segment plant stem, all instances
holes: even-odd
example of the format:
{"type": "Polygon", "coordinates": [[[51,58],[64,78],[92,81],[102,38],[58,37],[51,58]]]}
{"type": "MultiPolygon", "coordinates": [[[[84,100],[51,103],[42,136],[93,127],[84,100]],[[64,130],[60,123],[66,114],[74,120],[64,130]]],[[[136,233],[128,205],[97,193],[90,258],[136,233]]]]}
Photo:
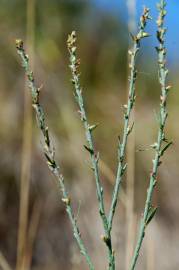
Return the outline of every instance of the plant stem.
{"type": "Polygon", "coordinates": [[[35,84],[33,73],[30,69],[29,63],[29,59],[25,52],[22,40],[16,40],[16,44],[17,52],[20,56],[22,61],[22,66],[24,67],[32,97],[32,105],[35,110],[38,125],[42,133],[44,140],[44,154],[46,158],[48,166],[56,178],[63,196],[62,200],[65,204],[66,210],[72,225],[73,231],[74,236],[80,249],[81,253],[85,258],[90,270],[94,270],[95,269],[91,260],[90,256],[89,256],[82,239],[77,223],[77,221],[73,213],[71,202],[70,198],[66,189],[63,176],[60,171],[60,167],[57,164],[55,158],[55,152],[50,140],[48,128],[45,121],[45,117],[43,109],[39,102],[40,88],[37,88],[35,84]]]}
{"type": "MultiPolygon", "coordinates": [[[[21,270],[25,269],[28,270],[28,267],[24,266],[24,262],[26,257],[27,241],[28,222],[29,206],[29,192],[30,188],[31,166],[31,160],[32,138],[32,108],[31,104],[30,95],[26,90],[24,93],[24,102],[25,106],[24,106],[23,129],[22,154],[21,161],[21,167],[20,190],[20,195],[19,218],[18,232],[17,249],[17,256],[16,269],[21,270]]],[[[27,39],[28,49],[33,67],[34,64],[34,52],[35,30],[35,11],[36,9],[35,4],[35,0],[26,0],[27,10],[27,30],[26,28],[27,35],[27,39]]],[[[25,91],[27,86],[25,82],[25,91]]]]}
{"type": "Polygon", "coordinates": [[[101,183],[99,173],[98,163],[99,159],[99,153],[96,153],[95,150],[93,139],[93,134],[92,134],[97,125],[91,125],[89,124],[86,112],[84,105],[84,102],[82,94],[82,89],[80,83],[80,75],[78,71],[78,69],[80,62],[78,58],[77,60],[76,49],[76,34],[74,30],[68,37],[67,43],[68,49],[70,56],[70,64],[69,66],[71,70],[72,76],[72,82],[74,86],[75,92],[74,90],[74,95],[76,99],[79,109],[80,117],[83,124],[85,130],[86,140],[88,145],[84,148],[89,152],[90,156],[92,165],[92,169],[94,172],[95,179],[96,183],[97,197],[99,204],[99,211],[102,221],[104,229],[105,234],[102,238],[106,244],[108,249],[109,265],[109,270],[114,270],[115,268],[115,262],[114,253],[112,249],[111,235],[110,234],[108,230],[108,222],[107,217],[105,213],[103,193],[103,189],[101,183]]]}
{"type": "Polygon", "coordinates": [[[12,270],[8,262],[0,250],[0,266],[2,270],[12,270]]]}
{"type": "MultiPolygon", "coordinates": [[[[135,131],[135,127],[134,125],[133,131],[130,136],[130,139],[127,144],[126,151],[126,163],[128,164],[126,172],[126,198],[127,198],[125,206],[126,212],[126,244],[125,251],[126,249],[125,264],[125,269],[128,270],[130,265],[130,261],[133,253],[133,249],[135,233],[135,228],[134,230],[135,224],[134,201],[135,179],[135,147],[136,141],[135,143],[136,136],[135,131]]],[[[136,0],[127,0],[126,2],[128,13],[128,32],[133,33],[135,33],[137,29],[136,20],[136,0]]],[[[131,122],[135,122],[135,108],[134,108],[131,114],[130,119],[131,122]]],[[[126,82],[127,89],[129,84],[128,79],[130,70],[127,69],[127,84],[126,82]]],[[[129,54],[127,58],[129,64],[130,59],[129,54]]],[[[128,90],[127,91],[127,95],[125,96],[128,96],[128,90]]],[[[121,195],[121,189],[120,191],[120,197],[121,195]]]]}
{"type": "Polygon", "coordinates": [[[109,213],[108,220],[108,229],[110,233],[112,229],[112,224],[115,211],[118,199],[119,190],[121,185],[122,179],[127,166],[127,164],[125,164],[125,156],[126,148],[128,137],[132,130],[133,124],[130,128],[129,125],[131,112],[133,108],[135,101],[135,84],[137,76],[136,63],[137,56],[140,48],[140,43],[141,39],[142,39],[149,36],[145,31],[146,24],[148,19],[150,19],[149,13],[149,9],[148,8],[144,8],[144,10],[143,14],[140,19],[140,21],[139,30],[137,35],[132,37],[134,44],[132,50],[128,51],[131,58],[129,66],[130,68],[129,87],[129,91],[127,105],[124,105],[125,112],[124,115],[124,127],[122,141],[119,140],[118,153],[118,157],[119,159],[117,173],[114,190],[113,192],[112,201],[109,213]]]}
{"type": "Polygon", "coordinates": [[[165,125],[168,114],[166,106],[167,97],[170,86],[167,86],[167,80],[168,70],[166,67],[166,55],[165,40],[165,36],[166,30],[164,26],[164,20],[166,13],[165,7],[167,3],[163,0],[161,0],[158,6],[159,12],[159,16],[157,21],[158,29],[157,34],[157,38],[159,42],[159,46],[157,47],[158,59],[158,70],[159,82],[161,86],[161,93],[160,100],[161,100],[160,104],[159,127],[157,139],[157,142],[152,145],[155,151],[155,156],[153,161],[153,165],[152,172],[150,175],[150,180],[149,187],[147,191],[147,197],[143,217],[141,221],[140,229],[138,238],[131,265],[130,270],[134,270],[136,265],[139,254],[145,233],[146,227],[154,216],[157,208],[152,207],[152,197],[157,181],[157,177],[158,169],[161,163],[160,159],[168,148],[172,143],[168,141],[165,137],[165,125]]]}

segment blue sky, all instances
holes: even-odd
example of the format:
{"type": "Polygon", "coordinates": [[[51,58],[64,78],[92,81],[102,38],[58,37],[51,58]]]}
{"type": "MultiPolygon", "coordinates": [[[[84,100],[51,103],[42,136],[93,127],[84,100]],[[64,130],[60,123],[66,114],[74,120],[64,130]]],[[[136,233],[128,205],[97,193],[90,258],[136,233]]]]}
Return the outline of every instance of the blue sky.
{"type": "MultiPolygon", "coordinates": [[[[170,60],[175,61],[179,61],[179,0],[168,0],[167,3],[167,8],[168,12],[166,20],[166,24],[168,29],[167,36],[167,44],[168,52],[170,60]]],[[[100,8],[107,10],[107,12],[113,12],[121,17],[125,20],[127,19],[127,15],[126,2],[125,0],[94,0],[95,4],[100,8]]],[[[148,6],[151,10],[151,14],[154,20],[150,23],[149,31],[154,33],[156,29],[155,20],[156,22],[157,15],[156,4],[156,0],[136,0],[137,4],[137,19],[140,16],[143,6],[148,6]]],[[[153,42],[156,39],[152,38],[153,42]]]]}

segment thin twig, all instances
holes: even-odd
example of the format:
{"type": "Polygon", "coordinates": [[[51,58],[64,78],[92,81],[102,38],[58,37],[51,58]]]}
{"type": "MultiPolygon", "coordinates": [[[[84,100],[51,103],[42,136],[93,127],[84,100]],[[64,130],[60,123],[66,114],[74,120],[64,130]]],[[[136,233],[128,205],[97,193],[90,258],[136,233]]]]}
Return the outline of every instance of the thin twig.
{"type": "Polygon", "coordinates": [[[77,222],[72,210],[71,201],[65,186],[63,174],[62,176],[60,168],[56,163],[54,149],[50,140],[48,128],[45,121],[45,117],[43,109],[39,102],[40,88],[37,88],[35,84],[33,73],[30,68],[29,63],[29,59],[25,52],[22,40],[16,40],[16,44],[17,52],[20,56],[22,61],[22,66],[24,67],[27,78],[28,79],[29,87],[31,91],[33,108],[35,109],[37,121],[39,127],[42,133],[44,140],[44,154],[46,158],[47,162],[49,168],[56,178],[63,196],[62,200],[65,204],[66,209],[73,228],[73,233],[76,240],[80,249],[81,253],[85,258],[90,270],[94,270],[93,264],[84,244],[78,227],[77,222]]]}
{"type": "Polygon", "coordinates": [[[41,212],[42,208],[42,204],[38,198],[33,205],[32,213],[30,217],[30,222],[29,227],[27,233],[27,239],[26,243],[25,252],[22,265],[22,269],[29,270],[31,267],[33,253],[33,249],[37,234],[39,224],[40,220],[41,212]]]}
{"type": "Polygon", "coordinates": [[[148,19],[150,19],[149,13],[149,9],[148,8],[144,8],[144,10],[143,14],[140,19],[139,30],[136,36],[131,35],[134,43],[132,50],[129,50],[129,54],[131,58],[129,66],[130,67],[129,88],[128,101],[126,105],[124,105],[124,124],[123,137],[121,142],[119,138],[118,157],[119,161],[118,162],[117,176],[113,193],[111,206],[110,208],[108,220],[108,229],[110,233],[112,229],[112,224],[115,211],[118,199],[119,190],[120,188],[124,172],[125,172],[127,165],[125,162],[125,156],[126,148],[128,137],[132,130],[133,126],[133,123],[131,127],[130,128],[129,124],[131,112],[133,108],[135,101],[136,96],[135,95],[135,84],[137,76],[136,63],[137,56],[140,48],[140,43],[142,39],[149,36],[149,34],[145,32],[145,30],[146,24],[148,19]]]}
{"type": "Polygon", "coordinates": [[[155,156],[153,162],[153,166],[152,171],[150,175],[150,181],[149,186],[147,192],[147,197],[144,212],[141,221],[139,234],[131,265],[130,270],[134,270],[136,265],[139,254],[145,234],[145,231],[147,226],[154,216],[156,212],[157,208],[152,206],[152,197],[157,181],[157,175],[159,167],[161,164],[161,158],[165,152],[172,143],[167,140],[165,136],[165,126],[168,114],[166,106],[167,106],[167,98],[170,87],[167,84],[167,80],[168,70],[166,66],[166,58],[165,37],[166,29],[164,26],[164,19],[166,15],[166,9],[165,11],[166,3],[164,0],[161,0],[158,6],[159,12],[159,16],[157,22],[158,29],[157,34],[157,38],[160,45],[156,48],[158,55],[158,70],[159,82],[161,86],[160,106],[159,123],[159,127],[157,139],[157,142],[152,145],[155,151],[155,156]]]}
{"type": "MultiPolygon", "coordinates": [[[[17,252],[17,256],[16,269],[19,270],[23,270],[23,261],[25,257],[25,253],[27,242],[28,219],[29,209],[29,199],[30,181],[31,173],[32,137],[32,109],[30,95],[31,94],[24,90],[24,102],[23,137],[22,147],[21,168],[20,191],[19,221],[18,230],[17,252]]],[[[27,24],[27,39],[28,49],[31,61],[32,68],[34,65],[34,52],[35,30],[35,22],[36,0],[27,0],[27,20],[26,18],[27,24]]],[[[25,81],[25,90],[27,89],[27,85],[25,81]]],[[[25,270],[29,270],[26,267],[25,270]]]]}
{"type": "Polygon", "coordinates": [[[92,169],[94,173],[96,184],[97,196],[99,204],[99,211],[103,224],[105,234],[102,238],[106,244],[108,248],[109,260],[109,270],[111,270],[115,269],[115,263],[114,254],[112,249],[111,236],[109,235],[108,226],[108,222],[107,217],[105,213],[103,193],[103,189],[101,183],[99,173],[98,163],[99,159],[99,153],[96,153],[95,151],[93,139],[93,135],[92,134],[97,125],[91,125],[89,124],[86,112],[84,105],[84,102],[82,94],[82,89],[80,83],[80,75],[78,71],[78,66],[79,68],[80,61],[77,57],[76,52],[76,34],[74,30],[68,37],[67,44],[70,56],[70,67],[72,75],[72,82],[74,86],[75,92],[74,90],[74,95],[76,99],[79,109],[80,118],[83,123],[85,131],[86,139],[88,145],[86,146],[85,144],[85,149],[89,152],[91,160],[92,165],[92,169]]]}
{"type": "MultiPolygon", "coordinates": [[[[126,270],[128,270],[130,265],[130,261],[133,253],[133,249],[135,233],[134,226],[135,221],[134,204],[134,196],[135,184],[134,186],[135,178],[135,143],[136,136],[135,131],[135,127],[134,125],[133,131],[130,136],[130,141],[129,139],[127,144],[126,151],[126,163],[128,164],[126,172],[126,198],[127,196],[126,205],[126,258],[125,256],[126,261],[125,264],[126,270]]],[[[131,33],[135,33],[137,29],[136,20],[136,0],[127,0],[126,2],[128,13],[128,31],[131,33]]],[[[130,119],[131,122],[135,122],[135,108],[134,108],[131,114],[130,119]]],[[[127,70],[127,78],[128,78],[130,71],[131,70],[127,70]]],[[[129,84],[128,79],[127,81],[127,89],[129,84]]],[[[130,61],[130,57],[128,56],[127,60],[130,61]]],[[[120,199],[121,197],[121,192],[122,188],[121,187],[120,194],[120,199]]],[[[127,91],[127,96],[128,94],[128,89],[127,91]]]]}

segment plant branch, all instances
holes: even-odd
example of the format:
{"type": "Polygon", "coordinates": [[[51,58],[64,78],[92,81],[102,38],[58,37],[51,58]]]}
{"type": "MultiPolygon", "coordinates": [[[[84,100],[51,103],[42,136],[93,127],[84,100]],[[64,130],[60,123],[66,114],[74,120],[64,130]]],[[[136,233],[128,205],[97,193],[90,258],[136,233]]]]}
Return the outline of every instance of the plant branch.
{"type": "Polygon", "coordinates": [[[49,168],[53,174],[55,176],[63,196],[62,200],[65,204],[66,210],[72,225],[73,231],[74,236],[80,249],[81,253],[85,258],[90,270],[94,270],[94,266],[82,240],[75,216],[74,216],[71,204],[71,201],[65,186],[64,179],[59,166],[57,164],[55,158],[55,152],[50,139],[49,135],[49,131],[45,121],[45,117],[43,109],[39,102],[40,88],[37,88],[35,84],[33,72],[31,71],[29,63],[29,59],[24,49],[22,40],[16,40],[16,44],[17,52],[21,58],[23,68],[24,67],[32,97],[32,105],[35,110],[38,125],[42,133],[44,140],[44,154],[46,158],[47,164],[49,168]]]}
{"type": "Polygon", "coordinates": [[[160,117],[158,134],[157,138],[157,142],[152,145],[155,151],[155,156],[153,162],[153,166],[152,171],[150,175],[150,179],[149,186],[147,192],[147,197],[144,211],[143,216],[141,222],[139,234],[131,265],[130,270],[134,270],[136,265],[139,254],[145,234],[145,231],[147,226],[154,216],[156,212],[157,208],[152,206],[152,197],[157,181],[157,175],[159,167],[161,163],[161,158],[165,152],[171,144],[171,142],[168,143],[165,137],[165,126],[168,114],[167,109],[167,100],[168,92],[170,88],[167,84],[167,80],[168,70],[166,66],[166,58],[165,37],[166,29],[164,26],[164,19],[166,15],[166,9],[165,11],[166,2],[163,0],[161,0],[159,4],[158,3],[159,14],[157,22],[158,29],[157,32],[157,38],[160,45],[156,48],[158,55],[158,72],[159,82],[161,87],[160,106],[160,117]]]}
{"type": "Polygon", "coordinates": [[[93,134],[92,134],[97,125],[91,125],[89,124],[86,112],[84,105],[84,102],[82,94],[82,89],[80,83],[80,75],[78,69],[80,64],[80,60],[77,58],[76,51],[76,34],[74,30],[68,37],[67,43],[68,49],[70,56],[70,64],[69,66],[71,70],[72,76],[72,82],[74,86],[74,95],[77,102],[79,108],[80,118],[83,124],[85,131],[87,146],[85,145],[85,149],[89,152],[91,160],[92,168],[94,172],[95,179],[96,183],[97,197],[99,204],[99,211],[102,221],[104,229],[105,234],[102,238],[106,244],[108,249],[109,259],[109,270],[111,270],[115,269],[115,264],[114,253],[112,249],[111,236],[109,235],[108,226],[108,221],[105,212],[103,193],[103,189],[101,183],[99,173],[98,163],[99,159],[99,153],[96,153],[95,150],[93,139],[93,134]]]}
{"type": "Polygon", "coordinates": [[[139,30],[136,36],[131,35],[133,40],[133,46],[132,50],[129,50],[130,60],[129,69],[130,67],[129,87],[128,100],[126,105],[124,105],[124,111],[125,109],[124,118],[124,127],[122,141],[119,140],[118,153],[118,166],[116,180],[112,198],[112,201],[109,213],[108,222],[108,229],[110,233],[112,229],[112,224],[118,199],[119,190],[121,185],[122,179],[127,166],[125,162],[125,158],[126,148],[128,137],[132,130],[133,124],[132,124],[131,128],[129,125],[131,112],[134,106],[136,97],[135,94],[135,84],[137,76],[136,63],[138,53],[140,48],[140,44],[142,39],[149,36],[149,34],[145,32],[145,28],[147,23],[147,20],[150,19],[149,13],[149,9],[144,7],[144,11],[140,19],[139,30]]]}

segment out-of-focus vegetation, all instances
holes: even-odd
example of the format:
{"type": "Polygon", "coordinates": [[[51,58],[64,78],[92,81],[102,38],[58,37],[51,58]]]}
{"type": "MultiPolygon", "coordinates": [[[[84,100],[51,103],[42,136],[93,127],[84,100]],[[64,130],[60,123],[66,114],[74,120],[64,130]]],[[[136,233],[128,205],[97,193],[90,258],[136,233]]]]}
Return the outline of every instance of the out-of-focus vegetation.
{"type": "MultiPolygon", "coordinates": [[[[89,159],[83,147],[85,139],[73,98],[66,45],[67,34],[73,30],[77,30],[79,42],[78,46],[81,60],[82,80],[87,108],[91,121],[101,123],[95,132],[96,146],[99,150],[103,165],[101,171],[108,206],[110,201],[117,161],[117,152],[118,136],[121,132],[123,116],[122,105],[126,102],[127,84],[127,54],[129,38],[127,25],[111,14],[95,8],[90,2],[77,0],[55,1],[40,1],[36,2],[35,13],[35,49],[34,53],[36,81],[43,85],[41,96],[44,106],[48,112],[48,124],[51,128],[53,140],[56,145],[56,154],[63,167],[63,171],[75,204],[75,211],[79,211],[78,218],[82,234],[87,244],[98,269],[104,269],[106,262],[102,259],[105,255],[105,246],[100,240],[102,228],[100,219],[97,215],[97,206],[95,186],[93,177],[85,161],[89,159]]],[[[19,213],[21,157],[23,135],[24,91],[24,74],[19,65],[19,60],[16,54],[14,40],[19,37],[26,40],[27,10],[26,1],[14,0],[16,1],[1,1],[0,18],[0,111],[0,150],[1,154],[0,165],[1,176],[0,187],[0,250],[3,254],[13,269],[15,269],[17,248],[18,218],[19,213]]],[[[30,190],[29,225],[31,222],[33,213],[38,212],[38,228],[36,232],[32,253],[32,262],[31,269],[86,269],[80,256],[71,232],[71,228],[51,175],[48,171],[40,151],[41,145],[38,131],[34,123],[33,128],[32,159],[30,190]]],[[[178,256],[179,240],[178,232],[179,218],[178,206],[179,200],[179,172],[178,168],[179,130],[177,123],[179,98],[177,89],[178,85],[177,70],[169,75],[173,85],[170,95],[169,109],[170,113],[167,128],[168,136],[174,140],[174,146],[169,150],[168,155],[160,169],[158,189],[155,194],[154,204],[159,206],[158,214],[148,230],[143,251],[143,255],[140,259],[139,269],[168,269],[177,270],[179,262],[178,256]]],[[[136,149],[148,149],[155,139],[157,128],[155,112],[158,111],[160,90],[157,80],[157,56],[154,51],[151,58],[150,50],[144,48],[150,46],[150,39],[143,44],[144,51],[138,64],[139,78],[137,84],[137,95],[135,116],[136,122],[135,127],[136,149]]],[[[148,177],[151,166],[152,150],[135,152],[135,208],[133,232],[136,236],[138,222],[144,205],[148,183],[148,177]]],[[[126,225],[125,204],[127,199],[125,195],[116,212],[114,235],[114,243],[117,256],[117,269],[126,269],[124,264],[126,225]]],[[[125,193],[125,180],[123,187],[125,193]]]]}

